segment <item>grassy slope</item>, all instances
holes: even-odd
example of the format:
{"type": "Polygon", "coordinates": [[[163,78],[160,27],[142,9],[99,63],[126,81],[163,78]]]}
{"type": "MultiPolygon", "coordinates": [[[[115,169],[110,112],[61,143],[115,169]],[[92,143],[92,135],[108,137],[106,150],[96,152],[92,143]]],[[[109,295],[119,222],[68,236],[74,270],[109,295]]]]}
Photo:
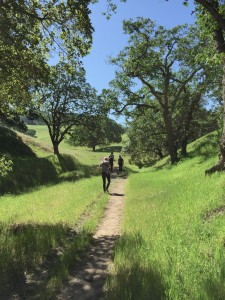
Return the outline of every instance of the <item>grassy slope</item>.
{"type": "MultiPolygon", "coordinates": [[[[94,153],[90,148],[84,147],[72,147],[67,143],[63,140],[61,144],[60,142],[59,149],[60,153],[66,153],[75,156],[77,160],[81,162],[83,165],[94,166],[98,165],[104,156],[108,156],[111,152],[111,151],[115,151],[116,155],[115,154],[116,158],[120,152],[119,150],[122,149],[123,142],[119,144],[112,144],[108,147],[103,148],[99,147],[96,147],[96,151],[94,153]]],[[[42,142],[49,143],[47,144],[51,145],[51,143],[46,126],[42,125],[28,125],[29,129],[34,129],[36,132],[36,140],[42,142]]]]}
{"type": "MultiPolygon", "coordinates": [[[[108,298],[113,299],[210,299],[225,299],[224,272],[225,261],[224,256],[225,225],[224,214],[224,174],[215,174],[209,177],[204,177],[204,170],[217,161],[218,147],[216,134],[211,134],[189,145],[189,157],[181,162],[177,166],[171,167],[165,159],[151,168],[144,168],[140,170],[129,166],[130,172],[126,194],[126,206],[123,230],[124,234],[118,243],[115,254],[115,272],[109,280],[108,289],[108,298]]],[[[73,182],[61,183],[55,186],[43,188],[33,192],[19,196],[13,196],[1,197],[2,224],[2,232],[9,232],[12,239],[11,246],[2,241],[2,256],[12,271],[16,276],[21,269],[22,262],[26,262],[25,269],[32,267],[35,260],[41,259],[49,250],[44,249],[36,251],[35,245],[51,244],[48,249],[54,248],[61,239],[62,231],[66,236],[67,229],[72,227],[77,217],[72,221],[73,214],[77,216],[95,199],[99,198],[97,190],[96,195],[92,193],[100,183],[99,176],[77,182],[77,187],[73,182]],[[16,222],[30,222],[35,229],[30,231],[29,225],[24,233],[28,232],[34,242],[34,249],[27,248],[24,240],[27,235],[15,237],[12,229],[16,222]],[[86,198],[89,202],[80,203],[79,195],[87,190],[86,198]],[[27,259],[26,251],[35,253],[31,264],[27,259]],[[82,204],[80,211],[70,212],[71,204],[75,209],[80,207],[78,203],[82,204]],[[51,209],[44,211],[46,202],[51,209]],[[50,226],[51,230],[43,226],[44,224],[50,226]],[[65,204],[61,203],[61,199],[65,199],[65,204]],[[30,205],[33,201],[35,209],[30,205]],[[19,244],[19,240],[24,242],[19,244]]],[[[82,175],[99,174],[96,168],[102,156],[108,155],[117,145],[107,149],[98,149],[96,153],[86,148],[72,148],[63,143],[60,147],[61,152],[75,155],[78,162],[79,173],[82,168],[82,175]]],[[[36,159],[53,159],[49,152],[42,149],[51,147],[44,127],[37,126],[37,138],[26,142],[37,155],[36,159]],[[43,147],[38,146],[39,141],[43,147]]],[[[74,180],[74,171],[64,172],[58,163],[58,173],[64,180],[70,177],[74,180]]]]}
{"type": "Polygon", "coordinates": [[[118,145],[110,145],[110,147],[105,149],[98,148],[96,152],[84,147],[71,147],[65,142],[60,143],[60,153],[64,153],[60,157],[54,156],[52,152],[52,147],[46,126],[29,126],[30,129],[36,129],[36,138],[35,138],[0,127],[0,137],[2,142],[1,151],[3,153],[9,153],[13,160],[13,171],[6,177],[0,179],[0,189],[1,193],[18,193],[26,191],[34,187],[46,184],[54,184],[62,181],[63,180],[76,180],[83,177],[88,177],[94,175],[99,175],[99,171],[98,166],[102,158],[118,147],[118,145]]]}
{"type": "Polygon", "coordinates": [[[143,169],[139,174],[132,174],[129,178],[126,195],[126,203],[125,216],[123,224],[123,235],[117,245],[115,256],[115,272],[109,279],[108,287],[109,293],[109,299],[187,299],[210,299],[225,299],[225,261],[224,248],[225,234],[224,173],[205,177],[204,170],[216,162],[218,149],[216,134],[211,134],[193,143],[189,146],[190,157],[172,167],[162,161],[152,168],[143,169]]]}

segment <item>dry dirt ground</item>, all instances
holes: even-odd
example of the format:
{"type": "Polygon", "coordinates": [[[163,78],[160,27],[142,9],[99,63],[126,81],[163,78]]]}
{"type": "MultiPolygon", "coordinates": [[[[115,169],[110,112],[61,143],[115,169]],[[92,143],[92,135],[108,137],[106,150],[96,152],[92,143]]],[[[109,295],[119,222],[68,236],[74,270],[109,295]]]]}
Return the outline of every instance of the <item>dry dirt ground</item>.
{"type": "Polygon", "coordinates": [[[87,251],[84,256],[83,259],[77,262],[71,275],[68,281],[56,298],[58,300],[74,299],[79,300],[99,300],[104,299],[104,285],[106,276],[109,271],[111,263],[111,256],[116,239],[119,237],[124,204],[125,186],[126,177],[121,176],[117,176],[117,172],[113,172],[111,184],[109,190],[109,201],[103,218],[100,223],[94,236],[94,243],[87,251]]]}

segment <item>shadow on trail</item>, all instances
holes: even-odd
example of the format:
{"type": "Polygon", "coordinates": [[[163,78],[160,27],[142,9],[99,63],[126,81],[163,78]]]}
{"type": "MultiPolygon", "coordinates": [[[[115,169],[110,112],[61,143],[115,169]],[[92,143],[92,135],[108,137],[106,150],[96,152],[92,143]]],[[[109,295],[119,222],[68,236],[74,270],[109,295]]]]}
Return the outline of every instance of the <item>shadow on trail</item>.
{"type": "Polygon", "coordinates": [[[95,237],[92,243],[85,252],[83,256],[73,267],[74,271],[70,273],[71,281],[65,283],[65,287],[57,297],[57,299],[74,299],[78,300],[87,299],[103,299],[104,293],[104,286],[106,278],[106,274],[108,270],[108,265],[110,258],[112,254],[115,243],[118,238],[118,235],[113,236],[103,235],[105,236],[95,237]]]}
{"type": "Polygon", "coordinates": [[[17,223],[5,228],[5,224],[0,224],[0,238],[1,242],[0,253],[0,299],[51,299],[56,291],[57,285],[67,277],[70,269],[74,265],[74,261],[78,259],[82,254],[88,243],[90,243],[92,236],[88,233],[84,231],[78,233],[74,229],[63,224],[41,224],[31,223],[27,224],[23,223],[17,223]],[[55,280],[57,278],[56,287],[55,280]]]}
{"type": "Polygon", "coordinates": [[[114,196],[124,196],[124,194],[114,193],[109,193],[109,195],[114,196]]]}

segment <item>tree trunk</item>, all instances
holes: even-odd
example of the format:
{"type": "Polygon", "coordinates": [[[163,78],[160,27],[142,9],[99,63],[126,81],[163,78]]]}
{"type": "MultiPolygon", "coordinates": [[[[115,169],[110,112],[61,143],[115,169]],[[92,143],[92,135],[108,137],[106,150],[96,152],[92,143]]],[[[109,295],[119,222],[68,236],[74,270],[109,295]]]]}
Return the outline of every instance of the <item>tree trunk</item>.
{"type": "Polygon", "coordinates": [[[220,158],[217,164],[213,166],[205,171],[205,174],[211,174],[217,171],[220,171],[225,170],[225,59],[223,62],[223,78],[222,82],[223,90],[222,88],[223,104],[223,131],[220,142],[220,158]]]}
{"type": "Polygon", "coordinates": [[[220,143],[221,158],[224,163],[225,157],[225,58],[223,61],[223,79],[222,83],[223,89],[222,88],[223,105],[223,131],[220,143]]]}
{"type": "Polygon", "coordinates": [[[54,141],[53,145],[54,153],[54,154],[59,155],[59,143],[54,141]]]}
{"type": "Polygon", "coordinates": [[[172,165],[178,161],[177,154],[177,147],[174,136],[172,121],[172,119],[168,110],[166,108],[163,112],[164,122],[167,133],[167,135],[168,149],[172,165]]]}
{"type": "Polygon", "coordinates": [[[94,144],[92,147],[93,152],[95,152],[96,148],[94,144]]]}
{"type": "Polygon", "coordinates": [[[181,144],[181,155],[185,157],[186,155],[187,157],[187,150],[188,138],[186,139],[182,139],[181,144]]]}

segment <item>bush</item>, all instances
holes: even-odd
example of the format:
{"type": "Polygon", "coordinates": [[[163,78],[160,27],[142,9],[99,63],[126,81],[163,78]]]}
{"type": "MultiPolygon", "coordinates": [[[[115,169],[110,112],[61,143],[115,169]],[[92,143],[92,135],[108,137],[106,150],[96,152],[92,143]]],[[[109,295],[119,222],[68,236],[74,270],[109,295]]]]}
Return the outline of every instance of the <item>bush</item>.
{"type": "Polygon", "coordinates": [[[2,177],[7,175],[11,170],[12,172],[12,167],[13,163],[11,159],[8,157],[4,155],[3,154],[0,158],[0,176],[2,176],[2,177]]]}
{"type": "Polygon", "coordinates": [[[26,135],[33,137],[36,137],[36,130],[32,129],[29,129],[26,131],[26,135]]]}

